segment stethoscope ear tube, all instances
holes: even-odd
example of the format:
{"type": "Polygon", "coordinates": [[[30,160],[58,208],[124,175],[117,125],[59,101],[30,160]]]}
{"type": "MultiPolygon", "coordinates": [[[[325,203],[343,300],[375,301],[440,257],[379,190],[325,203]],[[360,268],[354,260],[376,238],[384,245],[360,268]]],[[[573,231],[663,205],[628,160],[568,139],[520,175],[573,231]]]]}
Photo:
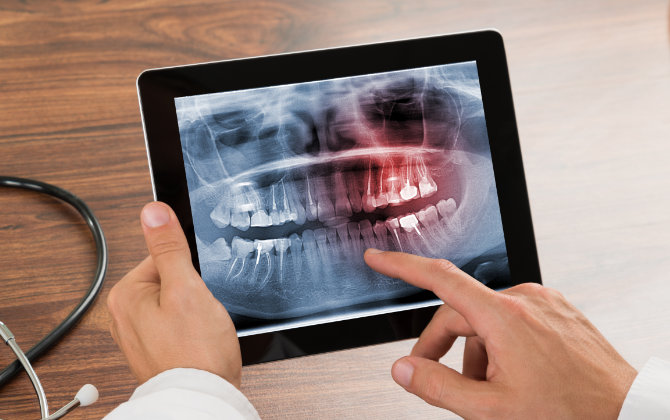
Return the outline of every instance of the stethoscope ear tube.
{"type": "MultiPolygon", "coordinates": [[[[86,293],[79,303],[61,323],[27,352],[25,354],[28,361],[33,362],[45,353],[61,339],[81,318],[94,302],[103,285],[108,263],[108,253],[107,246],[101,225],[91,210],[83,201],[73,194],[59,187],[39,181],[14,177],[0,176],[0,186],[30,190],[47,194],[65,202],[73,207],[82,217],[86,222],[94,238],[97,257],[97,265],[95,277],[86,293]]],[[[22,370],[22,364],[16,360],[0,372],[0,389],[22,370]]]]}

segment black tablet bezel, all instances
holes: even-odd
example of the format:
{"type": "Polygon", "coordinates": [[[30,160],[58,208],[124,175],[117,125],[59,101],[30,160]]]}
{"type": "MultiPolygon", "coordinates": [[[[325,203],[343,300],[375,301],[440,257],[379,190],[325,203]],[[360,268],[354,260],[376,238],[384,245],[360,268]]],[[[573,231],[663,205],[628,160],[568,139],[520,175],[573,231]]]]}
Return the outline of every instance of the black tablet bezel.
{"type": "MultiPolygon", "coordinates": [[[[194,266],[200,270],[179,134],[174,98],[179,97],[336,78],[470,61],[477,62],[483,103],[511,275],[515,283],[534,282],[541,284],[541,280],[504,47],[501,35],[493,30],[483,31],[373,44],[147,70],[138,77],[137,84],[155,199],[168,203],[177,213],[190,245],[194,266]]],[[[416,337],[430,319],[437,306],[423,308],[240,337],[244,364],[249,364],[416,337]],[[276,340],[292,342],[292,346],[276,345],[276,340]]]]}

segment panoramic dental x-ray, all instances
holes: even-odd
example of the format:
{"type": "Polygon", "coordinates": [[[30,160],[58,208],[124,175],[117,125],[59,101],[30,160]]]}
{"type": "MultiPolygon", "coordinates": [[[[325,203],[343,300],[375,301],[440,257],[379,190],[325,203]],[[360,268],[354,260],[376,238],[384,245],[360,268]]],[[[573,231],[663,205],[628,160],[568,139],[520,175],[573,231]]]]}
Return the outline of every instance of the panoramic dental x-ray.
{"type": "Polygon", "coordinates": [[[507,259],[476,62],[462,63],[304,83],[177,98],[175,102],[202,278],[235,319],[252,319],[277,325],[283,320],[305,317],[319,321],[362,310],[391,308],[398,299],[417,294],[420,290],[372,271],[363,262],[363,251],[370,247],[448,259],[485,282],[506,274],[507,259]]]}

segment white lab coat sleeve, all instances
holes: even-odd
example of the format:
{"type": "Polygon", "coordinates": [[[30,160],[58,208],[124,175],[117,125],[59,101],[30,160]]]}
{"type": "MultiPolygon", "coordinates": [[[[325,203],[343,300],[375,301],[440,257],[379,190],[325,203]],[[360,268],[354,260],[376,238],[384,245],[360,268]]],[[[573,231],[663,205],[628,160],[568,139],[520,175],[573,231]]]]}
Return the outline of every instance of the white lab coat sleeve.
{"type": "Polygon", "coordinates": [[[260,418],[255,409],[244,395],[234,386],[219,376],[203,370],[182,368],[176,368],[161,373],[150,379],[136,389],[128,401],[120,405],[106,416],[103,420],[132,420],[136,419],[149,420],[174,420],[178,419],[203,420],[225,419],[230,420],[256,420],[260,418]]]}
{"type": "Polygon", "coordinates": [[[624,402],[618,418],[620,420],[635,420],[639,419],[652,420],[665,420],[670,419],[670,363],[658,358],[651,358],[644,366],[631,386],[624,402]]]}

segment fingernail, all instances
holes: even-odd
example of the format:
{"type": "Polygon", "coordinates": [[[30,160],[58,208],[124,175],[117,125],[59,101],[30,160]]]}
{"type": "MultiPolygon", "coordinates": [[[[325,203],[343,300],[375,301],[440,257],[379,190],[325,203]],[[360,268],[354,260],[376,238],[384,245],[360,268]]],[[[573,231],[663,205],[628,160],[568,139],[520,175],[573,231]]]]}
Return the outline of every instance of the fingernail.
{"type": "Polygon", "coordinates": [[[154,228],[162,226],[168,223],[170,219],[170,215],[168,209],[164,205],[154,202],[145,206],[142,212],[141,217],[142,222],[146,227],[154,228]]]}
{"type": "Polygon", "coordinates": [[[367,251],[370,254],[379,254],[385,252],[383,251],[378,249],[372,248],[368,248],[367,251]]]}
{"type": "Polygon", "coordinates": [[[414,367],[411,363],[405,360],[400,360],[396,362],[392,370],[392,375],[395,381],[400,385],[406,388],[410,386],[413,373],[414,367]]]}

